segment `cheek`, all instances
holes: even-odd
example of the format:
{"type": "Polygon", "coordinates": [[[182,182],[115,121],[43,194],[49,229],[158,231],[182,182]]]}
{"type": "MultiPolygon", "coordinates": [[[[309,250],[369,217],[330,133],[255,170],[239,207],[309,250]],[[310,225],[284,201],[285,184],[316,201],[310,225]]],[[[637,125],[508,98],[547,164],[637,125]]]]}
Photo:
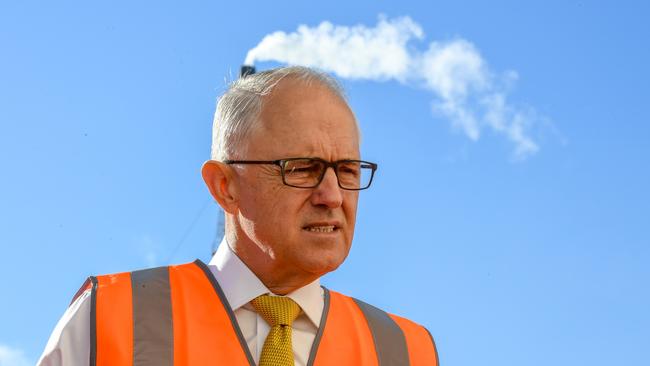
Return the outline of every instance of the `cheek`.
{"type": "Polygon", "coordinates": [[[288,187],[273,185],[260,185],[255,188],[248,206],[249,217],[257,223],[268,235],[279,236],[285,236],[291,232],[299,222],[301,209],[307,199],[303,197],[301,190],[297,192],[288,187]]]}
{"type": "Polygon", "coordinates": [[[354,230],[356,221],[356,216],[358,201],[358,193],[351,193],[351,196],[346,198],[348,199],[344,202],[344,212],[346,217],[346,221],[349,229],[347,235],[351,241],[354,234],[354,230]]]}
{"type": "Polygon", "coordinates": [[[348,223],[353,226],[355,222],[358,203],[358,192],[349,192],[349,196],[345,197],[344,206],[345,213],[346,217],[349,221],[348,223]]]}
{"type": "Polygon", "coordinates": [[[267,174],[248,175],[242,181],[242,186],[239,190],[240,194],[240,209],[245,212],[247,217],[254,218],[260,217],[268,219],[268,212],[273,210],[277,203],[272,197],[276,197],[282,186],[281,180],[280,183],[275,179],[267,174]]]}
{"type": "Polygon", "coordinates": [[[251,186],[245,189],[239,200],[239,214],[244,221],[247,222],[247,228],[250,233],[257,232],[260,230],[266,231],[265,226],[268,225],[269,218],[273,216],[275,202],[269,200],[265,192],[255,187],[251,186]]]}

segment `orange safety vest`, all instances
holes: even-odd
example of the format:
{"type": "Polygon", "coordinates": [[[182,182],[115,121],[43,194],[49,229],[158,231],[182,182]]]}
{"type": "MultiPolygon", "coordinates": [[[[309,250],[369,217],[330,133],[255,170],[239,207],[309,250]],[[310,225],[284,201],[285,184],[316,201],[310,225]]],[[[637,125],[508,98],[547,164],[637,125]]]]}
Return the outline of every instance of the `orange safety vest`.
{"type": "MultiPolygon", "coordinates": [[[[232,310],[216,280],[207,265],[198,260],[192,263],[94,277],[90,277],[78,293],[91,289],[91,333],[90,366],[116,366],[121,365],[146,366],[255,365],[232,310]]],[[[356,299],[325,289],[323,316],[311,350],[308,366],[403,366],[438,366],[438,356],[433,338],[425,328],[407,319],[390,314],[356,299]]]]}

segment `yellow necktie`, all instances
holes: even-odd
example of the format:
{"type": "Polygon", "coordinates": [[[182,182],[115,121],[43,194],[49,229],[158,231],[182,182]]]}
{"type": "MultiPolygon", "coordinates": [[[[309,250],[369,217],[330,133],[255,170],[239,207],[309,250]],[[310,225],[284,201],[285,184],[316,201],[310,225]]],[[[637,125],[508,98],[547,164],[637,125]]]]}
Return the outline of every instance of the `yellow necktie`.
{"type": "Polygon", "coordinates": [[[301,311],[299,305],[289,298],[276,296],[261,295],[250,302],[256,310],[266,321],[271,327],[262,349],[258,366],[294,366],[294,359],[291,340],[292,336],[292,324],[301,311]]]}

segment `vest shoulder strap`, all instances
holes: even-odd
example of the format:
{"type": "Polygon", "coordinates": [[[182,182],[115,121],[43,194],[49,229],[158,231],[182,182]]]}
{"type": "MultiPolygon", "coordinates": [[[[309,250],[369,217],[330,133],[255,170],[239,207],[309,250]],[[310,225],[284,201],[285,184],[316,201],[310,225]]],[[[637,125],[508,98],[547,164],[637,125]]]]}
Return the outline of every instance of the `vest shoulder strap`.
{"type": "Polygon", "coordinates": [[[204,263],[197,262],[174,266],[154,268],[103,276],[91,277],[91,366],[127,365],[138,366],[180,366],[217,364],[241,366],[254,365],[233,314],[220,288],[204,263]]]}
{"type": "Polygon", "coordinates": [[[420,366],[438,366],[438,360],[433,339],[425,328],[407,319],[393,315],[360,300],[343,295],[333,291],[326,291],[328,302],[326,309],[328,313],[323,318],[317,339],[320,343],[318,347],[313,365],[319,366],[323,365],[420,366]]]}
{"type": "Polygon", "coordinates": [[[375,348],[380,365],[409,366],[409,354],[404,332],[394,320],[387,313],[380,309],[355,298],[354,301],[361,311],[367,322],[373,338],[375,348]]]}
{"type": "Polygon", "coordinates": [[[436,344],[429,330],[422,326],[410,320],[393,314],[388,314],[402,330],[405,336],[409,351],[410,362],[412,366],[426,365],[435,366],[439,366],[439,361],[436,344]]]}

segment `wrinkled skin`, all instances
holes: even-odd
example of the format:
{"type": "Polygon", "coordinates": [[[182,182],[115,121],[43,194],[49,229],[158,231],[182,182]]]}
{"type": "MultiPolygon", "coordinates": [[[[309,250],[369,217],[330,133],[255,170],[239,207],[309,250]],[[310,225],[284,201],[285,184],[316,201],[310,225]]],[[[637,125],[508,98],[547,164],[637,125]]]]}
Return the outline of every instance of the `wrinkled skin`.
{"type": "MultiPolygon", "coordinates": [[[[289,187],[283,184],[279,167],[272,165],[226,165],[215,162],[209,162],[204,165],[203,175],[212,193],[227,213],[227,233],[231,247],[247,266],[276,294],[286,294],[313,281],[324,274],[337,268],[347,258],[353,238],[359,192],[339,189],[334,170],[328,169],[319,187],[307,189],[289,187]]],[[[345,102],[325,87],[317,84],[309,86],[297,80],[284,79],[264,101],[259,123],[250,133],[242,160],[271,160],[294,157],[318,157],[331,161],[343,159],[359,159],[359,138],[354,115],[345,102]]]]}

